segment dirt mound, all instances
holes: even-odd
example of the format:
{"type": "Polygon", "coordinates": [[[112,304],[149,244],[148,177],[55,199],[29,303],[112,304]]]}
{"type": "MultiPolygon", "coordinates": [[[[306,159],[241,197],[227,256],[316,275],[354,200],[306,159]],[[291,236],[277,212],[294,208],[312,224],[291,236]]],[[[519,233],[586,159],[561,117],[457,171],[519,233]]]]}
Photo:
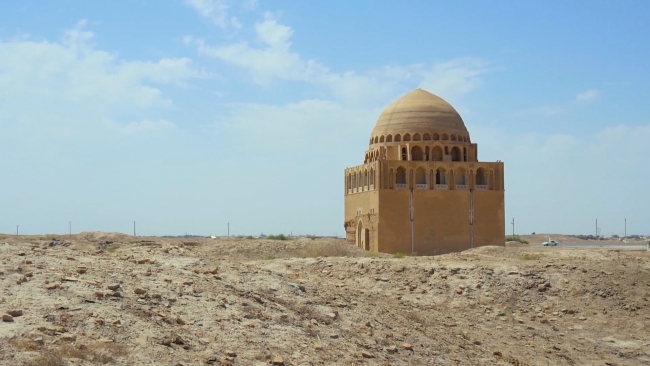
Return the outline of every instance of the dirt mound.
{"type": "Polygon", "coordinates": [[[133,240],[132,236],[120,233],[93,232],[82,232],[78,234],[77,233],[76,238],[80,240],[84,240],[93,242],[102,241],[119,241],[123,242],[133,240]]]}

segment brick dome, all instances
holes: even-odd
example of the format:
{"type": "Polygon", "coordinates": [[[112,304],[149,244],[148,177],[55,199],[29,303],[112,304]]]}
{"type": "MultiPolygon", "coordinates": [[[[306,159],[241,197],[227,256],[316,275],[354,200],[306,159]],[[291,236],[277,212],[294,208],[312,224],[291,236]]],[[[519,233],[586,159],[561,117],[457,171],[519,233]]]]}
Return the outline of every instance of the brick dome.
{"type": "Polygon", "coordinates": [[[379,117],[372,132],[371,139],[382,136],[401,134],[407,134],[413,135],[417,133],[421,135],[426,133],[451,134],[463,135],[469,138],[469,134],[460,115],[448,102],[433,94],[421,89],[417,89],[398,99],[387,107],[379,117]]]}

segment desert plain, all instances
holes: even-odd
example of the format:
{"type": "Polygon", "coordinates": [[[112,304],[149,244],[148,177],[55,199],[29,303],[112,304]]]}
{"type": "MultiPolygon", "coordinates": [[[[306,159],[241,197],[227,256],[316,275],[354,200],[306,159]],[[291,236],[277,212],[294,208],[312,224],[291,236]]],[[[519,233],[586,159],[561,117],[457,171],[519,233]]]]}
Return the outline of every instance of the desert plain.
{"type": "Polygon", "coordinates": [[[303,238],[284,240],[250,239],[176,239],[104,233],[85,233],[69,236],[0,236],[0,365],[473,365],[650,365],[650,253],[614,242],[602,248],[549,248],[540,246],[543,236],[530,237],[528,245],[509,243],[504,247],[482,247],[434,257],[398,256],[365,252],[339,239],[303,238]]]}

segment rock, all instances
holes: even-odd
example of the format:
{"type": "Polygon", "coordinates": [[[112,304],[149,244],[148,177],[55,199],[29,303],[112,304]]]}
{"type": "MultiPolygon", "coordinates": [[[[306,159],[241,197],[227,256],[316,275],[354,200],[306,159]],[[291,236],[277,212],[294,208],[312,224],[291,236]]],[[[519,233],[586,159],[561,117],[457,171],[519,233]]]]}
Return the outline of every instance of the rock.
{"type": "Polygon", "coordinates": [[[503,356],[501,352],[499,351],[494,351],[493,354],[494,356],[501,357],[503,356]]]}
{"type": "Polygon", "coordinates": [[[3,314],[2,317],[2,321],[5,322],[12,322],[14,321],[12,316],[8,314],[3,314]]]}
{"type": "Polygon", "coordinates": [[[17,309],[15,310],[11,310],[6,313],[10,315],[13,317],[18,317],[23,315],[23,310],[21,309],[17,309]]]}
{"type": "Polygon", "coordinates": [[[74,282],[78,282],[79,280],[77,278],[73,277],[66,277],[65,276],[64,281],[74,282]]]}
{"type": "Polygon", "coordinates": [[[225,353],[227,356],[232,357],[236,357],[237,355],[237,353],[231,350],[227,350],[225,353]]]}
{"type": "Polygon", "coordinates": [[[404,343],[402,344],[402,348],[403,348],[407,350],[413,351],[413,345],[412,345],[408,343],[404,343]]]}
{"type": "Polygon", "coordinates": [[[458,294],[462,294],[463,292],[464,291],[460,288],[458,288],[454,291],[458,294]]]}
{"type": "Polygon", "coordinates": [[[373,358],[375,357],[371,354],[367,352],[363,351],[362,350],[361,355],[364,358],[369,358],[367,359],[373,358]]]}
{"type": "Polygon", "coordinates": [[[49,283],[51,284],[46,284],[45,288],[48,290],[52,290],[58,288],[59,284],[55,283],[49,283]]]}
{"type": "Polygon", "coordinates": [[[110,284],[106,287],[110,290],[113,290],[114,291],[120,288],[120,284],[110,284]]]}
{"type": "Polygon", "coordinates": [[[272,358],[271,363],[273,365],[284,365],[284,360],[281,356],[277,355],[276,355],[272,358]]]}
{"type": "Polygon", "coordinates": [[[69,342],[73,342],[76,340],[76,336],[73,334],[69,333],[65,333],[61,335],[60,338],[63,341],[69,342]]]}
{"type": "Polygon", "coordinates": [[[578,318],[579,320],[584,321],[588,319],[586,317],[582,317],[582,316],[578,318]]]}
{"type": "Polygon", "coordinates": [[[538,291],[540,292],[544,292],[548,289],[547,288],[544,284],[540,284],[539,286],[538,284],[538,291]]]}
{"type": "Polygon", "coordinates": [[[85,267],[79,266],[78,268],[77,266],[76,272],[79,274],[83,274],[87,272],[87,268],[85,267]]]}
{"type": "Polygon", "coordinates": [[[391,354],[397,353],[398,350],[396,346],[394,345],[392,345],[388,347],[387,346],[386,351],[391,354]]]}
{"type": "Polygon", "coordinates": [[[147,290],[141,288],[137,288],[134,290],[135,294],[140,294],[138,295],[146,294],[147,290]]]}

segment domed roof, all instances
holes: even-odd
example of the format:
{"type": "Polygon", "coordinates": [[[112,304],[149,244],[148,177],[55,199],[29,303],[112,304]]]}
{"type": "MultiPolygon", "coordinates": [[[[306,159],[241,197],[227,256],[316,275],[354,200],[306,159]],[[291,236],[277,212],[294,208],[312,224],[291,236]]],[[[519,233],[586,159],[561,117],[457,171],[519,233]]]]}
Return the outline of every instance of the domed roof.
{"type": "Polygon", "coordinates": [[[427,132],[432,133],[452,133],[469,135],[462,119],[458,113],[451,105],[441,98],[433,94],[421,89],[416,89],[400,98],[388,106],[379,117],[370,137],[392,134],[391,135],[408,133],[412,134],[416,132],[422,134],[427,132]]]}

